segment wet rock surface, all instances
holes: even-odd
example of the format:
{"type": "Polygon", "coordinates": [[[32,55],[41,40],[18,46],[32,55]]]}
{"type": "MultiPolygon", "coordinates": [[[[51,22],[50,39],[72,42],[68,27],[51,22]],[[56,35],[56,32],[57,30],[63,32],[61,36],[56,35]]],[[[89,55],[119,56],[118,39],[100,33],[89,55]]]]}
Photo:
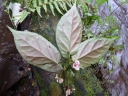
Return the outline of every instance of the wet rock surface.
{"type": "MultiPolygon", "coordinates": [[[[50,92],[48,89],[50,85],[50,83],[55,73],[51,73],[38,68],[28,64],[21,56],[18,52],[15,45],[13,36],[6,26],[8,25],[9,26],[13,28],[13,26],[9,18],[8,13],[7,15],[4,11],[5,7],[3,5],[4,0],[1,0],[0,3],[0,45],[0,96],[39,96],[41,95],[50,96],[50,92]]],[[[48,14],[45,15],[43,19],[39,18],[36,17],[37,14],[34,14],[33,18],[31,15],[27,17],[23,23],[18,25],[18,30],[29,30],[35,32],[44,36],[50,41],[52,41],[55,45],[55,40],[54,31],[56,27],[58,19],[55,19],[53,16],[51,20],[48,14]],[[40,21],[42,25],[41,26],[37,26],[39,22],[36,21],[40,21]],[[31,19],[32,17],[35,21],[31,21],[31,19]]],[[[45,14],[43,11],[42,16],[45,14]]]]}
{"type": "MultiPolygon", "coordinates": [[[[116,42],[117,46],[119,44],[124,44],[124,48],[123,49],[116,52],[115,55],[119,60],[119,64],[115,64],[111,63],[108,65],[110,65],[108,69],[104,68],[101,68],[101,72],[103,77],[102,76],[103,80],[104,80],[108,79],[113,81],[113,83],[108,82],[105,86],[109,92],[111,96],[128,96],[128,81],[127,83],[128,77],[128,25],[127,27],[128,23],[128,4],[122,4],[118,1],[120,0],[109,0],[108,4],[106,3],[102,5],[99,9],[99,12],[100,14],[103,19],[103,21],[106,16],[112,15],[116,18],[118,22],[117,25],[120,26],[120,31],[119,29],[120,33],[119,31],[120,39],[116,42]],[[106,74],[106,70],[110,69],[113,68],[113,70],[111,74],[106,76],[105,76],[106,74]]],[[[94,28],[98,25],[94,24],[93,30],[97,30],[94,28]]]]}
{"type": "MultiPolygon", "coordinates": [[[[9,25],[7,26],[13,27],[11,22],[8,16],[9,15],[5,13],[4,10],[5,7],[3,5],[4,0],[1,0],[0,3],[0,96],[29,96],[34,93],[36,95],[31,95],[34,96],[39,96],[39,90],[38,88],[35,80],[34,77],[31,77],[30,79],[31,72],[28,68],[30,67],[28,63],[24,61],[20,54],[18,52],[14,43],[13,37],[11,33],[6,26],[9,25]],[[23,81],[26,80],[25,82],[23,81]],[[34,82],[34,86],[33,84],[34,82]]],[[[24,30],[29,25],[28,22],[30,22],[30,20],[27,20],[27,26],[25,22],[21,25],[22,27],[20,29],[24,30]]]]}

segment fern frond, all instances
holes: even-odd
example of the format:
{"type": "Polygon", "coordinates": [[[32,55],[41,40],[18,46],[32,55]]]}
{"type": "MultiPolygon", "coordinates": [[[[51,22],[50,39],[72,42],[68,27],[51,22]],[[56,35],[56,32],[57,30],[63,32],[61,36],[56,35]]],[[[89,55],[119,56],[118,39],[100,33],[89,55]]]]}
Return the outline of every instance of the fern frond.
{"type": "Polygon", "coordinates": [[[53,2],[53,3],[55,7],[59,13],[63,14],[60,9],[56,1],[53,2]]]}
{"type": "Polygon", "coordinates": [[[33,7],[36,8],[37,6],[37,0],[32,0],[33,7]]]}
{"type": "Polygon", "coordinates": [[[49,7],[53,15],[55,16],[55,11],[54,13],[55,8],[60,14],[63,14],[63,11],[67,11],[67,4],[70,8],[73,4],[73,1],[75,0],[27,0],[27,4],[26,2],[27,5],[26,5],[29,10],[29,11],[34,12],[36,10],[39,15],[40,16],[41,16],[40,13],[41,15],[40,11],[41,13],[40,9],[42,7],[45,11],[46,13],[48,9],[48,7],[49,7]]]}
{"type": "Polygon", "coordinates": [[[28,13],[25,9],[23,12],[23,15],[21,17],[20,22],[19,20],[20,23],[24,21],[24,20],[30,13],[29,11],[28,13]]]}
{"type": "Polygon", "coordinates": [[[42,17],[41,14],[41,7],[39,6],[37,6],[36,9],[37,12],[40,17],[42,17]]]}
{"type": "Polygon", "coordinates": [[[47,12],[47,8],[46,4],[48,3],[48,0],[44,0],[44,3],[42,4],[45,11],[46,12],[47,12]]]}
{"type": "Polygon", "coordinates": [[[58,5],[64,10],[66,10],[65,7],[67,8],[66,5],[63,5],[66,3],[62,2],[58,2],[58,5]]]}
{"type": "Polygon", "coordinates": [[[55,16],[54,8],[52,4],[49,4],[51,10],[53,15],[55,16]]]}
{"type": "Polygon", "coordinates": [[[42,6],[42,1],[40,0],[38,0],[39,7],[41,4],[42,6]]]}

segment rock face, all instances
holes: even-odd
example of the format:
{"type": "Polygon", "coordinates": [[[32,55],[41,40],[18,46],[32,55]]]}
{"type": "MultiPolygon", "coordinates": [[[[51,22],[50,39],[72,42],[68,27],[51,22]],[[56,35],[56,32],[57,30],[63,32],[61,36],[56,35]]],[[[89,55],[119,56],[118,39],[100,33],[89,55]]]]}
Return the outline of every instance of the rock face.
{"type": "MultiPolygon", "coordinates": [[[[120,30],[119,34],[121,38],[116,42],[118,46],[118,44],[124,44],[124,49],[120,50],[115,53],[115,55],[119,60],[120,61],[119,64],[115,65],[111,64],[112,68],[113,66],[114,71],[109,75],[107,79],[113,80],[114,82],[115,83],[110,83],[106,86],[108,89],[111,95],[112,96],[128,96],[128,81],[127,83],[128,79],[128,4],[122,4],[117,0],[109,0],[108,4],[104,4],[99,8],[99,12],[100,12],[102,18],[103,18],[110,15],[111,14],[116,18],[121,29],[120,30]],[[108,5],[111,7],[109,11],[108,5]]],[[[102,70],[103,72],[103,69],[102,70]]]]}
{"type": "MultiPolygon", "coordinates": [[[[51,80],[55,74],[54,73],[50,73],[41,69],[40,69],[28,64],[21,56],[18,52],[15,45],[14,41],[13,36],[6,26],[8,25],[9,26],[13,28],[13,26],[9,18],[8,14],[4,12],[5,7],[3,6],[3,2],[6,0],[1,0],[0,3],[0,45],[0,96],[40,96],[38,95],[45,96],[50,96],[50,93],[48,89],[50,84],[51,80]],[[40,87],[40,91],[39,89],[40,87]]],[[[58,19],[59,18],[55,19],[53,16],[51,20],[50,17],[50,16],[42,12],[43,19],[39,18],[38,18],[35,16],[32,17],[33,21],[31,21],[31,16],[28,16],[23,23],[18,26],[18,30],[30,30],[38,33],[44,36],[50,41],[55,44],[55,40],[54,31],[56,27],[58,19]],[[40,20],[42,25],[43,26],[37,26],[39,22],[36,21],[40,20]],[[30,24],[31,22],[31,26],[30,24]]]]}
{"type": "MultiPolygon", "coordinates": [[[[31,74],[29,73],[31,73],[28,68],[29,68],[29,64],[26,64],[28,63],[24,61],[18,52],[15,46],[12,34],[11,33],[6,26],[9,25],[7,26],[13,27],[11,22],[8,16],[9,15],[4,12],[5,7],[3,5],[4,0],[1,0],[0,3],[0,96],[11,96],[9,95],[18,96],[28,96],[32,94],[32,93],[36,94],[33,96],[37,96],[39,95],[38,88],[36,85],[36,83],[32,87],[32,83],[36,81],[31,76],[31,74]],[[29,86],[25,86],[25,84],[27,85],[29,86]],[[24,82],[22,81],[27,80],[24,82]],[[30,91],[31,88],[31,93],[30,91]],[[35,88],[36,86],[37,88],[35,88]]],[[[25,21],[21,28],[22,30],[26,28],[26,24],[25,21]]],[[[28,22],[31,20],[27,21],[28,22]]],[[[28,23],[27,24],[28,26],[28,23]]]]}

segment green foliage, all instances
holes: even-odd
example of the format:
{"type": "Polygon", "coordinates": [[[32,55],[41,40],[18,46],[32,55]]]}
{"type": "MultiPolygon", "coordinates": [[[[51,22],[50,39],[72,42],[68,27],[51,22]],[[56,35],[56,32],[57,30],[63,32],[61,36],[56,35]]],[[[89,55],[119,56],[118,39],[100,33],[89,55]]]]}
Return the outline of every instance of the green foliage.
{"type": "MultiPolygon", "coordinates": [[[[121,27],[117,24],[120,24],[118,23],[116,18],[113,16],[112,15],[113,12],[111,12],[109,16],[105,17],[104,18],[104,19],[100,17],[97,11],[99,6],[108,1],[106,0],[96,0],[95,4],[93,5],[91,4],[91,0],[85,0],[87,1],[79,2],[77,3],[81,5],[80,8],[83,14],[82,20],[84,28],[83,31],[83,36],[82,41],[84,41],[90,38],[97,37],[95,38],[100,37],[112,37],[112,38],[116,36],[118,36],[120,28],[121,27]],[[97,35],[93,34],[91,30],[90,29],[90,28],[95,21],[98,22],[98,28],[100,25],[100,27],[99,31],[97,35]],[[105,30],[104,31],[104,26],[107,26],[105,30]]],[[[104,56],[100,61],[99,63],[101,64],[105,64],[102,66],[107,66],[106,63],[107,61],[112,60],[114,64],[119,64],[119,59],[118,61],[117,57],[114,56],[116,51],[118,51],[122,49],[123,47],[123,45],[120,45],[116,46],[113,44],[110,48],[108,53],[110,53],[109,59],[104,56]]],[[[81,0],[77,0],[79,1],[81,0]]],[[[120,0],[122,1],[124,0],[122,0],[120,0]]],[[[125,0],[126,1],[128,0],[125,0]]]]}
{"type": "MultiPolygon", "coordinates": [[[[108,0],[95,0],[95,4],[99,6],[106,2],[108,2],[108,0]]],[[[92,0],[86,0],[85,2],[89,4],[93,3],[92,2],[92,0]]],[[[79,0],[79,1],[80,1],[81,0],[79,0]]]]}
{"type": "Polygon", "coordinates": [[[23,12],[23,15],[21,17],[20,22],[19,20],[20,23],[24,21],[24,20],[30,13],[29,11],[28,13],[25,9],[23,12]]]}
{"type": "MultiPolygon", "coordinates": [[[[22,15],[21,18],[20,23],[23,22],[24,19],[31,13],[35,12],[36,11],[40,17],[42,17],[41,14],[41,8],[43,8],[47,14],[47,10],[50,9],[53,15],[55,16],[55,10],[56,10],[61,14],[63,14],[64,11],[67,11],[68,7],[71,7],[74,1],[75,0],[12,0],[9,2],[13,2],[13,3],[17,2],[25,6],[24,8],[28,9],[28,13],[26,10],[24,10],[22,15]]],[[[8,12],[8,8],[7,6],[5,11],[10,15],[9,10],[8,12]]],[[[7,1],[7,0],[6,0],[4,4],[4,5],[8,6],[6,5],[7,1]]],[[[13,19],[11,18],[10,18],[11,20],[13,19]]]]}
{"type": "Polygon", "coordinates": [[[94,73],[96,73],[94,69],[90,68],[89,68],[85,70],[81,70],[81,74],[83,81],[84,79],[85,85],[84,84],[85,88],[85,89],[87,93],[87,96],[97,96],[95,95],[103,92],[103,90],[101,86],[102,82],[98,80],[94,73]]]}
{"type": "Polygon", "coordinates": [[[50,9],[54,16],[55,14],[54,10],[56,10],[61,14],[63,14],[62,10],[63,11],[67,11],[67,6],[68,4],[71,8],[73,1],[74,0],[27,0],[26,3],[26,8],[30,9],[28,10],[32,12],[37,11],[37,14],[38,12],[39,16],[42,16],[40,15],[41,11],[40,8],[42,7],[45,11],[46,13],[48,9],[49,7],[50,9]]]}
{"type": "MultiPolygon", "coordinates": [[[[92,0],[86,0],[81,2],[81,0],[77,0],[79,1],[77,3],[81,5],[80,8],[82,15],[82,22],[84,27],[83,30],[83,36],[82,41],[84,41],[90,38],[97,37],[108,37],[112,36],[110,37],[118,36],[118,35],[120,28],[118,25],[118,23],[116,19],[116,18],[113,17],[111,13],[110,16],[106,17],[103,21],[102,19],[99,15],[97,11],[98,10],[98,6],[102,5],[104,3],[108,1],[106,0],[96,0],[95,4],[93,6],[91,3],[92,0]],[[98,35],[93,34],[90,29],[90,28],[95,21],[96,21],[100,24],[97,26],[101,26],[101,27],[100,31],[98,35]],[[104,25],[109,27],[104,33],[102,30],[104,26],[104,25]]],[[[103,90],[101,86],[102,82],[97,79],[94,73],[95,73],[94,69],[90,68],[86,69],[83,73],[82,76],[85,82],[85,89],[87,92],[87,96],[96,96],[96,93],[101,93],[103,90]]],[[[112,53],[112,50],[110,53],[111,55],[109,61],[110,59],[112,60],[117,62],[113,64],[119,64],[119,60],[116,60],[118,59],[113,56],[114,52],[121,49],[122,47],[123,49],[123,45],[118,45],[120,46],[116,46],[112,49],[114,49],[112,53]]],[[[101,60],[103,62],[99,64],[106,64],[106,58],[102,58],[101,60]]],[[[107,95],[104,93],[105,96],[109,96],[107,95]]]]}
{"type": "Polygon", "coordinates": [[[104,3],[108,1],[109,0],[95,0],[95,4],[92,5],[92,0],[77,0],[77,4],[79,5],[81,6],[79,6],[81,11],[82,11],[83,16],[82,19],[83,23],[86,27],[87,28],[88,28],[93,24],[95,20],[98,20],[102,18],[97,14],[98,12],[97,11],[99,6],[104,3]]]}
{"type": "Polygon", "coordinates": [[[95,21],[98,20],[99,22],[100,17],[97,13],[98,7],[97,8],[96,4],[92,5],[92,0],[84,0],[80,1],[82,0],[77,0],[77,4],[80,5],[79,7],[81,11],[83,27],[83,36],[82,41],[84,41],[88,39],[88,38],[92,38],[96,36],[93,34],[92,33],[90,30],[90,28],[95,21]]]}
{"type": "Polygon", "coordinates": [[[105,37],[114,36],[118,36],[118,33],[120,28],[117,21],[115,17],[112,16],[113,11],[108,17],[103,18],[105,19],[104,20],[100,17],[97,10],[98,10],[98,6],[99,6],[104,3],[109,1],[107,0],[96,0],[94,5],[92,5],[91,0],[83,1],[81,3],[81,0],[77,0],[79,1],[77,3],[82,6],[80,6],[80,10],[82,11],[82,22],[84,26],[83,33],[83,37],[82,41],[86,40],[90,38],[97,37],[105,37]],[[90,28],[95,21],[98,22],[98,26],[100,26],[99,34],[96,35],[91,32],[90,28]],[[105,25],[106,26],[109,27],[105,30],[103,30],[105,25]]]}
{"type": "Polygon", "coordinates": [[[95,3],[100,6],[101,5],[106,2],[108,2],[108,0],[96,0],[96,2],[95,3]]]}
{"type": "Polygon", "coordinates": [[[114,36],[118,36],[118,34],[120,27],[119,26],[116,18],[110,15],[110,16],[105,17],[104,20],[105,21],[99,20],[98,24],[99,23],[100,26],[101,24],[101,27],[100,31],[102,31],[102,30],[104,26],[108,26],[108,28],[105,32],[100,32],[102,33],[98,36],[103,37],[114,36]]]}
{"type": "Polygon", "coordinates": [[[128,2],[128,0],[118,0],[123,4],[127,4],[128,2]]]}

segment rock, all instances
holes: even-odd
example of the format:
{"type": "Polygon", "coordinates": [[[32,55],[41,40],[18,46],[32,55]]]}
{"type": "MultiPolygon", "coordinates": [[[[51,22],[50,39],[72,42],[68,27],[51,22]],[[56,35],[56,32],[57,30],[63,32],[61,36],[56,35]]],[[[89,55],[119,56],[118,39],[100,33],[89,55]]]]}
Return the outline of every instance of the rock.
{"type": "MultiPolygon", "coordinates": [[[[29,95],[19,95],[22,96],[28,96],[33,93],[35,93],[35,95],[33,96],[39,96],[39,91],[38,87],[36,83],[36,80],[32,77],[33,78],[29,78],[29,72],[28,67],[29,69],[29,64],[25,61],[23,59],[19,53],[18,52],[14,43],[13,35],[11,33],[6,26],[8,25],[9,26],[13,28],[12,24],[7,13],[4,12],[5,7],[3,5],[4,0],[1,0],[0,3],[0,36],[1,37],[0,40],[0,96],[11,96],[9,95],[13,94],[13,96],[20,96],[15,94],[28,94],[26,93],[27,91],[29,95]],[[21,81],[23,80],[25,79],[31,82],[26,82],[25,84],[29,86],[24,87],[24,86],[22,87],[21,81]],[[29,90],[22,90],[20,89],[25,88],[29,90]],[[35,83],[35,85],[33,87],[32,85],[34,81],[35,83]],[[16,88],[18,89],[15,89],[16,88]]],[[[26,26],[25,22],[21,25],[23,26],[19,28],[23,30],[27,27],[28,27],[30,20],[27,20],[27,26],[26,26]]]]}

